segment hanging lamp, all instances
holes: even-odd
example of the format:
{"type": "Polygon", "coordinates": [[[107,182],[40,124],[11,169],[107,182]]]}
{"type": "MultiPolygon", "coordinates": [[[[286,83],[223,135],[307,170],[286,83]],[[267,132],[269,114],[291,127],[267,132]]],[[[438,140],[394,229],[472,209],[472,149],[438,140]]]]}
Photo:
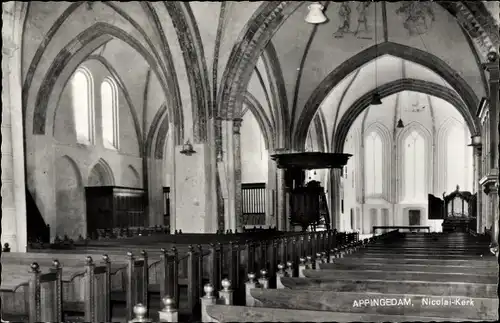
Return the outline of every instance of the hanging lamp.
{"type": "Polygon", "coordinates": [[[305,22],[312,24],[319,24],[323,23],[327,21],[327,17],[323,14],[324,6],[317,2],[315,2],[308,6],[308,8],[309,12],[305,18],[305,22]]]}
{"type": "Polygon", "coordinates": [[[370,105],[381,105],[382,103],[380,94],[377,92],[376,92],[372,95],[372,99],[370,105]]]}

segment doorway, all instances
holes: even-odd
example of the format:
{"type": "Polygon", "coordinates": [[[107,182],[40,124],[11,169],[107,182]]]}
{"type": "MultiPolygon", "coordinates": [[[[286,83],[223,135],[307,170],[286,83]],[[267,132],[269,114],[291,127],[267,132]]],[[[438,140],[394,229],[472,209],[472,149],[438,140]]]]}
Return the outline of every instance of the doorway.
{"type": "MultiPolygon", "coordinates": [[[[421,211],[419,210],[409,210],[409,226],[418,226],[420,225],[421,211]]],[[[413,232],[416,230],[412,228],[411,227],[410,231],[413,232]]]]}

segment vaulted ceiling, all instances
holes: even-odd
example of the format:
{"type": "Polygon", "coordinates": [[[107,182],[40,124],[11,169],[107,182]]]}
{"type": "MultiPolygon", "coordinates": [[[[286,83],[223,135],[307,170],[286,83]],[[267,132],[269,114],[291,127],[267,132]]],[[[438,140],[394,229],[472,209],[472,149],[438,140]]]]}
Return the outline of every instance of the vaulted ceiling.
{"type": "MultiPolygon", "coordinates": [[[[130,91],[145,141],[164,138],[165,123],[172,123],[176,128],[176,138],[179,143],[186,137],[202,142],[208,137],[208,118],[217,115],[217,105],[223,105],[224,83],[231,80],[230,65],[241,58],[236,54],[254,35],[254,22],[276,6],[285,8],[277,19],[284,20],[265,47],[257,62],[240,98],[256,114],[262,129],[274,142],[272,147],[295,146],[300,147],[316,113],[322,111],[325,127],[330,136],[337,131],[343,116],[355,102],[377,87],[401,80],[418,80],[422,88],[430,88],[432,84],[446,88],[466,106],[470,108],[486,95],[484,71],[479,67],[489,49],[498,51],[498,6],[487,2],[379,2],[323,2],[329,22],[319,25],[311,25],[304,22],[309,1],[298,4],[294,2],[179,2],[175,1],[153,2],[44,2],[34,1],[24,5],[25,20],[22,30],[22,62],[23,104],[27,134],[45,134],[60,91],[76,66],[91,55],[101,57],[110,63],[130,91]]],[[[401,90],[415,90],[409,82],[401,82],[401,90]]],[[[3,3],[3,14],[12,14],[12,7],[3,3]]],[[[3,32],[4,43],[13,42],[8,36],[3,32]]],[[[277,27],[275,23],[263,26],[270,30],[277,27]]]]}
{"type": "MultiPolygon", "coordinates": [[[[453,101],[471,109],[468,124],[474,129],[472,118],[480,98],[487,95],[487,87],[485,75],[481,66],[480,49],[477,43],[473,42],[455,17],[444,7],[434,2],[419,3],[403,2],[323,2],[328,22],[318,25],[312,25],[303,21],[309,10],[306,4],[299,7],[289,16],[273,37],[269,45],[274,47],[283,75],[282,81],[286,90],[287,103],[286,112],[290,121],[289,127],[293,129],[291,136],[292,144],[297,149],[303,145],[307,130],[317,112],[322,113],[329,139],[335,133],[342,119],[354,103],[372,91],[385,85],[389,87],[401,87],[394,92],[405,90],[416,90],[428,93],[434,89],[448,88],[453,101]]],[[[250,81],[250,91],[258,93],[255,83],[250,81]]]]}

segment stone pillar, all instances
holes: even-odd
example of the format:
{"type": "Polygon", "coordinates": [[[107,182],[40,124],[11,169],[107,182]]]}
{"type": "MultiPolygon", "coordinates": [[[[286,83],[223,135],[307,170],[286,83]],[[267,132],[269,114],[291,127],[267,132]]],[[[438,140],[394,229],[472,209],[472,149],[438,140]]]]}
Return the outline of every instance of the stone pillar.
{"type": "Polygon", "coordinates": [[[484,229],[484,221],[482,209],[482,196],[483,192],[481,191],[481,187],[479,183],[482,176],[482,160],[481,162],[482,155],[482,151],[481,146],[475,146],[474,149],[474,177],[473,182],[474,186],[473,188],[477,195],[477,207],[476,211],[477,227],[476,229],[478,233],[483,233],[484,229]]]}
{"type": "Polygon", "coordinates": [[[144,188],[147,190],[148,198],[148,205],[147,209],[149,217],[148,218],[148,222],[149,226],[163,225],[163,216],[164,212],[163,207],[164,200],[163,193],[163,180],[162,176],[158,176],[159,174],[163,174],[162,168],[163,166],[163,161],[160,159],[145,157],[146,161],[147,168],[143,174],[147,176],[148,180],[143,182],[148,186],[144,188]]]}
{"type": "Polygon", "coordinates": [[[2,16],[4,23],[2,30],[2,118],[1,127],[2,143],[1,152],[2,156],[1,163],[1,190],[2,202],[1,207],[2,215],[1,220],[2,224],[1,239],[2,244],[7,243],[11,246],[11,251],[25,252],[27,245],[27,236],[25,182],[25,172],[23,128],[22,103],[21,95],[22,91],[21,72],[21,51],[18,44],[20,42],[9,37],[9,27],[11,28],[10,32],[14,34],[13,26],[7,23],[15,17],[5,17],[15,13],[2,11],[2,16]]]}
{"type": "Polygon", "coordinates": [[[499,132],[500,128],[498,115],[500,110],[499,93],[500,68],[499,65],[498,54],[494,52],[490,52],[487,56],[488,62],[482,65],[489,74],[488,82],[489,86],[489,122],[490,126],[489,128],[490,142],[488,147],[482,149],[488,149],[490,153],[490,157],[487,163],[489,167],[483,171],[486,176],[481,180],[481,184],[488,195],[488,202],[492,221],[487,224],[492,226],[492,243],[498,243],[498,216],[499,212],[498,199],[498,179],[499,148],[499,132]]]}
{"type": "Polygon", "coordinates": [[[484,148],[490,150],[490,157],[489,164],[491,169],[498,169],[499,130],[498,125],[499,118],[498,114],[500,110],[499,93],[500,88],[499,86],[500,72],[498,54],[494,52],[490,52],[488,55],[488,62],[483,65],[489,76],[488,81],[490,93],[489,101],[490,131],[490,146],[484,148]]]}
{"type": "Polygon", "coordinates": [[[277,171],[276,162],[269,158],[268,159],[268,178],[266,188],[266,220],[265,224],[272,227],[277,226],[277,217],[278,219],[277,212],[278,208],[277,207],[277,171]]]}
{"type": "Polygon", "coordinates": [[[233,129],[233,142],[234,174],[235,191],[234,202],[234,207],[235,211],[234,216],[235,229],[239,232],[243,232],[242,213],[242,197],[241,180],[242,176],[241,157],[241,136],[240,132],[241,126],[243,119],[239,118],[235,118],[232,123],[233,129]]]}
{"type": "Polygon", "coordinates": [[[341,175],[342,169],[330,169],[330,183],[329,192],[331,201],[330,206],[330,213],[331,229],[335,229],[339,230],[341,221],[341,204],[340,187],[341,175]]]}
{"type": "Polygon", "coordinates": [[[181,153],[183,146],[176,146],[174,155],[175,161],[175,172],[173,189],[179,194],[175,194],[175,228],[185,233],[215,233],[217,226],[217,221],[213,206],[215,199],[215,186],[212,179],[211,173],[212,169],[211,165],[212,161],[211,146],[209,143],[193,144],[194,153],[190,154],[181,153]]]}
{"type": "Polygon", "coordinates": [[[277,215],[277,228],[282,231],[286,229],[286,222],[288,221],[289,209],[289,205],[287,196],[289,195],[285,180],[285,169],[277,169],[277,202],[278,206],[277,209],[278,213],[277,215]]]}
{"type": "Polygon", "coordinates": [[[234,160],[233,129],[232,121],[221,120],[222,152],[222,156],[218,158],[218,171],[221,183],[221,189],[224,202],[224,229],[227,230],[231,229],[233,233],[236,228],[235,223],[235,199],[236,191],[235,193],[236,186],[235,181],[234,160]]]}

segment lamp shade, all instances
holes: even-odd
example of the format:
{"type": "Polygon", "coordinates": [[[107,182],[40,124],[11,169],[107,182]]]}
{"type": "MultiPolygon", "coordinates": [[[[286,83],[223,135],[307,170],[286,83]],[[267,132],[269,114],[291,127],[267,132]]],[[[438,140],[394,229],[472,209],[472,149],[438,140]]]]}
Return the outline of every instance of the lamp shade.
{"type": "Polygon", "coordinates": [[[481,136],[479,135],[475,136],[472,136],[471,139],[471,144],[467,146],[480,147],[482,145],[481,136]]]}
{"type": "Polygon", "coordinates": [[[371,103],[369,104],[374,105],[381,105],[382,103],[380,95],[378,92],[375,92],[372,97],[371,103]]]}
{"type": "Polygon", "coordinates": [[[313,24],[319,24],[324,23],[327,19],[323,12],[324,6],[319,3],[314,3],[308,6],[309,12],[304,20],[308,23],[313,24]]]}

